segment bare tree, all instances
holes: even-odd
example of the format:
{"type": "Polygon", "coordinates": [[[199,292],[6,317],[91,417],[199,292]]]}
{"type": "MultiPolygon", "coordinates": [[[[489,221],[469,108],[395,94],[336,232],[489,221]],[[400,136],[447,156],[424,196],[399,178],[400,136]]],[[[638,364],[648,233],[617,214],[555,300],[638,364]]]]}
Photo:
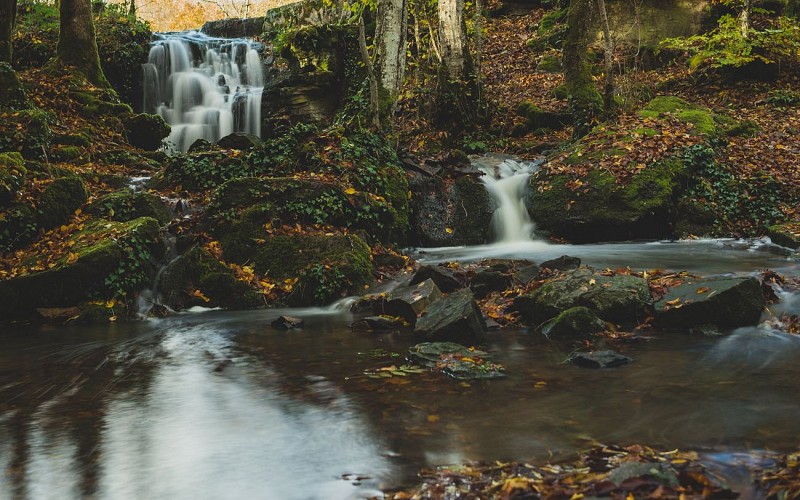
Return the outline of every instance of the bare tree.
{"type": "Polygon", "coordinates": [[[407,24],[408,12],[406,0],[380,0],[378,4],[376,33],[374,43],[376,50],[376,58],[378,74],[378,107],[383,123],[390,121],[403,83],[406,64],[407,34],[407,24]]]}

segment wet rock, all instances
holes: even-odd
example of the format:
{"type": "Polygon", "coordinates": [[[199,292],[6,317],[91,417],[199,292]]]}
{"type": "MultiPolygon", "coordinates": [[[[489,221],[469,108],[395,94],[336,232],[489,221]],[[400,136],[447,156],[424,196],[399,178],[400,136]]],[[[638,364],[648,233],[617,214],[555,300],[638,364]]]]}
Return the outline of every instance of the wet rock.
{"type": "Polygon", "coordinates": [[[587,307],[579,306],[565,310],[553,319],[547,322],[541,329],[543,334],[556,339],[564,337],[571,338],[588,338],[591,334],[604,331],[606,327],[605,322],[599,318],[587,307]]]}
{"type": "Polygon", "coordinates": [[[436,285],[430,278],[420,283],[403,287],[398,287],[391,292],[374,303],[373,309],[376,314],[400,317],[414,326],[417,322],[417,317],[428,309],[430,305],[441,299],[442,293],[436,285]]]}
{"type": "Polygon", "coordinates": [[[0,88],[4,89],[0,96],[0,110],[16,111],[17,110],[26,109],[30,107],[24,88],[12,66],[6,62],[0,62],[0,88]]]}
{"type": "Polygon", "coordinates": [[[169,210],[158,196],[144,192],[134,192],[128,188],[104,196],[90,203],[85,209],[86,213],[102,217],[106,217],[113,221],[126,222],[141,217],[153,217],[162,224],[166,224],[172,218],[169,210]]]}
{"type": "Polygon", "coordinates": [[[563,271],[575,269],[579,268],[581,263],[581,259],[576,257],[572,257],[565,255],[561,255],[563,256],[543,262],[539,266],[540,268],[544,268],[563,271]]]}
{"type": "Polygon", "coordinates": [[[265,17],[253,17],[251,18],[230,18],[219,20],[205,22],[201,28],[201,32],[213,37],[230,38],[246,38],[261,37],[265,17]]]}
{"type": "Polygon", "coordinates": [[[470,284],[470,288],[478,299],[483,298],[493,292],[499,292],[505,290],[511,285],[512,281],[511,275],[492,269],[487,269],[479,272],[474,276],[470,284]]]}
{"type": "Polygon", "coordinates": [[[541,267],[536,265],[532,264],[520,268],[515,271],[512,276],[514,281],[522,286],[527,285],[530,281],[538,279],[541,273],[541,267]]]}
{"type": "Polygon", "coordinates": [[[585,353],[579,353],[573,354],[570,358],[570,362],[582,368],[592,368],[592,369],[616,367],[631,363],[633,359],[610,350],[596,351],[585,353]]]}
{"type": "Polygon", "coordinates": [[[618,486],[630,479],[646,476],[654,479],[664,486],[671,487],[675,487],[679,486],[679,481],[675,472],[669,464],[663,463],[641,462],[624,462],[617,467],[608,474],[608,480],[618,486]]]}
{"type": "Polygon", "coordinates": [[[235,132],[220,139],[217,143],[217,147],[224,149],[231,149],[245,151],[251,149],[256,149],[263,146],[263,142],[259,137],[249,134],[239,132],[235,132]]]}
{"type": "Polygon", "coordinates": [[[642,317],[651,300],[649,287],[645,279],[627,275],[602,276],[589,268],[581,268],[563,273],[532,292],[516,298],[513,305],[521,314],[526,323],[532,325],[539,325],[572,307],[584,306],[590,309],[601,319],[614,322],[631,323],[642,317]]]}
{"type": "Polygon", "coordinates": [[[123,119],[123,123],[126,137],[132,146],[149,151],[155,151],[161,147],[162,140],[169,136],[171,128],[160,115],[142,113],[130,116],[123,119]]]}
{"type": "Polygon", "coordinates": [[[23,186],[27,174],[27,170],[24,165],[24,160],[21,154],[17,152],[12,152],[8,153],[0,153],[0,208],[7,207],[12,200],[16,199],[19,189],[23,186]]]}
{"type": "Polygon", "coordinates": [[[505,369],[500,365],[493,363],[489,354],[479,350],[467,348],[463,345],[451,342],[426,342],[410,347],[408,354],[408,360],[413,363],[433,369],[440,370],[444,373],[458,380],[473,380],[502,378],[506,376],[505,369]]]}
{"type": "Polygon", "coordinates": [[[413,276],[409,284],[414,285],[429,279],[433,281],[440,290],[445,293],[450,293],[464,287],[463,281],[450,269],[444,266],[422,266],[413,276]]]}
{"type": "Polygon", "coordinates": [[[800,249],[800,221],[794,221],[782,224],[774,225],[769,228],[767,234],[769,236],[773,243],[792,249],[800,249]]]}
{"type": "Polygon", "coordinates": [[[473,343],[482,341],[485,335],[486,324],[470,290],[464,289],[453,293],[434,302],[427,309],[425,315],[418,319],[414,332],[415,336],[431,341],[451,341],[473,343]]]}
{"type": "Polygon", "coordinates": [[[409,187],[412,193],[411,204],[412,209],[411,226],[412,243],[424,247],[452,246],[481,244],[487,240],[491,218],[496,206],[482,182],[476,176],[466,175],[453,180],[413,173],[409,177],[409,187]]]}
{"type": "Polygon", "coordinates": [[[56,179],[47,186],[38,203],[38,214],[39,224],[47,230],[60,225],[74,214],[77,209],[86,202],[88,195],[83,180],[76,176],[69,176],[56,179]]]}
{"type": "Polygon", "coordinates": [[[300,328],[304,325],[304,320],[300,318],[290,316],[282,315],[277,318],[271,322],[271,326],[276,329],[281,330],[286,330],[300,328]]]}
{"type": "Polygon", "coordinates": [[[687,281],[669,290],[666,295],[654,304],[657,325],[667,328],[685,328],[711,324],[726,328],[733,328],[757,323],[766,305],[759,283],[755,278],[706,278],[687,281]]]}
{"type": "Polygon", "coordinates": [[[351,325],[351,329],[362,331],[375,331],[399,329],[409,327],[410,323],[404,320],[403,318],[387,316],[368,316],[358,320],[351,325]]]}

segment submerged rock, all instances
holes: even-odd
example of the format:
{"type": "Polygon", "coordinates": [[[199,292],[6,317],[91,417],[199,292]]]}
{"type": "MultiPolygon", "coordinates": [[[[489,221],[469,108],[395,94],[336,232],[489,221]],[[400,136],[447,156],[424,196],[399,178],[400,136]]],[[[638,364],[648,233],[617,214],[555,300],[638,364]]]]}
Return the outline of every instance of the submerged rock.
{"type": "Polygon", "coordinates": [[[631,363],[633,359],[610,350],[596,351],[585,353],[579,353],[573,354],[570,358],[570,362],[582,368],[592,368],[592,369],[616,367],[631,363]]]}
{"type": "Polygon", "coordinates": [[[453,293],[431,304],[427,309],[425,315],[418,319],[414,332],[415,336],[424,338],[430,341],[451,341],[472,343],[482,341],[485,335],[486,324],[470,290],[464,289],[453,293]]]}
{"type": "Polygon", "coordinates": [[[754,278],[703,278],[688,281],[671,289],[658,301],[654,304],[656,316],[656,325],[667,328],[687,328],[712,324],[720,327],[733,328],[757,323],[766,305],[759,282],[754,278]]]}
{"type": "Polygon", "coordinates": [[[300,328],[304,325],[304,319],[290,316],[282,315],[277,318],[271,322],[271,326],[276,329],[282,330],[286,330],[300,328]]]}
{"type": "Polygon", "coordinates": [[[458,380],[473,380],[502,378],[506,376],[505,369],[500,365],[493,363],[488,353],[451,342],[424,342],[411,347],[408,353],[408,360],[413,363],[433,369],[437,369],[458,380]]]}
{"type": "Polygon", "coordinates": [[[352,329],[361,331],[392,330],[404,328],[411,326],[411,324],[402,318],[382,315],[384,316],[370,316],[362,318],[354,322],[351,326],[352,329]]]}
{"type": "Polygon", "coordinates": [[[428,279],[420,283],[403,287],[398,287],[388,294],[373,303],[373,311],[377,314],[397,317],[401,317],[412,325],[416,324],[418,316],[426,311],[428,307],[442,297],[442,293],[432,279],[428,279]]]}

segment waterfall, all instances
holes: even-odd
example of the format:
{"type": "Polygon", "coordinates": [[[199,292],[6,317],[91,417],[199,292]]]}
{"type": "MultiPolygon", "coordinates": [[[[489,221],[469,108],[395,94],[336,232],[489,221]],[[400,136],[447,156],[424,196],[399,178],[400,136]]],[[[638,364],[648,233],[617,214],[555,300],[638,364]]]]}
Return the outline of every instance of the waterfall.
{"type": "Polygon", "coordinates": [[[486,156],[473,161],[474,165],[486,174],[481,178],[487,190],[497,203],[498,207],[492,216],[491,227],[496,243],[528,242],[532,240],[535,226],[528,213],[525,201],[527,184],[531,175],[537,171],[543,160],[531,161],[519,161],[509,158],[493,156],[486,156]]]}
{"type": "Polygon", "coordinates": [[[144,112],[160,114],[172,128],[168,141],[169,147],[184,153],[198,138],[214,142],[236,131],[260,136],[261,108],[261,97],[264,85],[264,68],[255,43],[245,39],[227,39],[210,37],[197,31],[156,34],[149,53],[148,62],[143,65],[144,83],[144,112]]]}

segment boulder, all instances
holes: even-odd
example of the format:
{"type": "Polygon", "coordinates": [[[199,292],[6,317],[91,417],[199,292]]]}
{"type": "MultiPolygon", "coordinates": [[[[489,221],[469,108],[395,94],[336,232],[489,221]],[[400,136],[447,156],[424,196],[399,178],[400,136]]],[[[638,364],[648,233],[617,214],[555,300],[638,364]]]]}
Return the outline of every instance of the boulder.
{"type": "Polygon", "coordinates": [[[304,325],[304,320],[300,318],[289,316],[282,315],[271,322],[271,326],[276,329],[281,330],[286,330],[300,328],[304,325]]]}
{"type": "Polygon", "coordinates": [[[0,282],[0,318],[7,319],[23,318],[29,316],[38,308],[59,308],[75,306],[98,297],[109,298],[120,291],[133,292],[129,287],[140,285],[150,277],[143,275],[135,276],[131,269],[146,269],[150,261],[161,257],[165,251],[158,222],[151,218],[142,218],[125,223],[117,223],[104,221],[88,225],[82,232],[75,235],[71,253],[66,255],[51,268],[45,271],[14,277],[0,282]],[[81,240],[82,235],[93,234],[91,240],[81,240]],[[132,253],[131,248],[138,249],[132,253]]]}
{"type": "Polygon", "coordinates": [[[2,89],[2,93],[0,93],[0,111],[15,111],[31,107],[24,89],[15,71],[9,63],[5,62],[0,62],[0,89],[2,89]]]}
{"type": "Polygon", "coordinates": [[[88,200],[88,193],[82,179],[76,176],[69,176],[57,178],[47,185],[39,200],[38,207],[38,222],[43,228],[48,229],[61,225],[72,216],[74,212],[88,200]]]}
{"type": "Polygon", "coordinates": [[[360,319],[351,324],[351,329],[359,331],[379,331],[394,330],[409,327],[410,323],[399,317],[395,317],[382,315],[383,316],[369,316],[360,319]]]}
{"type": "Polygon", "coordinates": [[[581,263],[581,259],[576,257],[572,257],[565,255],[560,257],[543,262],[538,266],[541,268],[546,268],[552,270],[556,270],[565,271],[579,268],[581,263]]]}
{"type": "Polygon", "coordinates": [[[440,290],[445,293],[450,293],[464,287],[463,280],[455,274],[453,270],[447,267],[441,265],[437,266],[426,265],[421,267],[414,275],[409,283],[411,286],[429,279],[433,281],[440,290]]]}
{"type": "Polygon", "coordinates": [[[411,202],[412,212],[411,223],[412,243],[424,247],[472,245],[485,243],[489,235],[490,224],[496,205],[483,184],[476,176],[466,175],[451,180],[413,172],[409,176],[409,187],[412,193],[411,202]]]}
{"type": "Polygon", "coordinates": [[[645,310],[651,301],[649,286],[645,279],[627,275],[619,275],[605,276],[596,272],[589,268],[582,268],[565,272],[530,293],[519,296],[514,301],[513,307],[520,312],[525,322],[531,325],[539,325],[555,317],[568,309],[578,306],[585,306],[603,320],[626,323],[632,323],[643,317],[645,310]]]}
{"type": "Polygon", "coordinates": [[[171,128],[160,115],[142,113],[124,117],[123,122],[126,137],[132,146],[149,151],[154,151],[160,148],[163,140],[170,135],[171,128]]]}
{"type": "Polygon", "coordinates": [[[688,328],[712,324],[719,327],[730,328],[756,324],[766,306],[759,282],[754,278],[737,278],[725,277],[693,279],[672,288],[658,301],[654,304],[657,325],[666,328],[688,328]]]}
{"type": "Polygon", "coordinates": [[[553,339],[568,338],[574,339],[581,338],[587,338],[592,334],[604,331],[606,327],[605,322],[596,316],[592,310],[583,306],[577,306],[564,311],[554,318],[543,325],[541,329],[543,334],[553,339]]]}
{"type": "Polygon", "coordinates": [[[218,20],[205,22],[201,28],[201,32],[213,37],[230,38],[255,38],[261,36],[265,19],[264,17],[254,17],[250,18],[229,18],[218,20]]]}
{"type": "Polygon", "coordinates": [[[25,181],[27,170],[24,165],[24,160],[21,154],[17,152],[0,153],[0,208],[6,208],[17,196],[18,192],[23,185],[25,181]]]}
{"type": "Polygon", "coordinates": [[[162,272],[157,283],[157,290],[162,302],[174,310],[180,310],[196,306],[217,307],[232,309],[244,309],[257,307],[264,304],[263,299],[244,282],[238,280],[233,272],[201,247],[193,247],[170,263],[162,272]]]}
{"type": "Polygon", "coordinates": [[[392,316],[402,318],[414,326],[417,322],[418,316],[427,310],[430,305],[438,300],[442,297],[442,293],[432,279],[428,279],[416,284],[397,288],[373,303],[373,310],[376,314],[392,316]]]}
{"type": "Polygon", "coordinates": [[[631,363],[633,359],[610,350],[596,351],[585,353],[575,353],[570,358],[570,362],[581,368],[590,368],[594,369],[605,368],[611,368],[625,365],[631,363]]]}
{"type": "Polygon", "coordinates": [[[476,298],[482,299],[493,292],[499,292],[508,288],[512,283],[512,275],[491,268],[479,271],[473,278],[470,283],[470,287],[476,298]]]}
{"type": "Polygon", "coordinates": [[[123,189],[104,196],[92,202],[86,207],[85,211],[90,214],[116,221],[125,222],[141,217],[153,217],[162,224],[168,223],[172,218],[170,211],[158,196],[144,192],[135,192],[129,189],[123,189]]]}
{"type": "Polygon", "coordinates": [[[773,243],[792,249],[800,249],[800,221],[793,221],[785,223],[770,226],[767,233],[773,243]]]}
{"type": "Polygon", "coordinates": [[[530,264],[519,268],[514,271],[512,275],[514,282],[522,286],[526,285],[532,281],[539,278],[541,271],[540,266],[534,264],[530,264]]]}
{"type": "Polygon", "coordinates": [[[506,376],[505,369],[500,365],[493,363],[488,353],[451,342],[426,342],[412,346],[408,353],[408,360],[413,363],[440,371],[458,380],[474,380],[502,378],[506,376]]]}
{"type": "Polygon", "coordinates": [[[217,147],[221,149],[229,149],[245,151],[247,150],[259,148],[263,146],[263,141],[257,136],[240,132],[235,132],[233,133],[221,138],[217,143],[217,147]]]}
{"type": "Polygon", "coordinates": [[[434,302],[428,307],[424,315],[417,320],[414,332],[415,336],[431,341],[450,341],[472,343],[483,341],[485,335],[486,325],[481,312],[474,300],[471,291],[464,289],[453,293],[434,302]]]}

